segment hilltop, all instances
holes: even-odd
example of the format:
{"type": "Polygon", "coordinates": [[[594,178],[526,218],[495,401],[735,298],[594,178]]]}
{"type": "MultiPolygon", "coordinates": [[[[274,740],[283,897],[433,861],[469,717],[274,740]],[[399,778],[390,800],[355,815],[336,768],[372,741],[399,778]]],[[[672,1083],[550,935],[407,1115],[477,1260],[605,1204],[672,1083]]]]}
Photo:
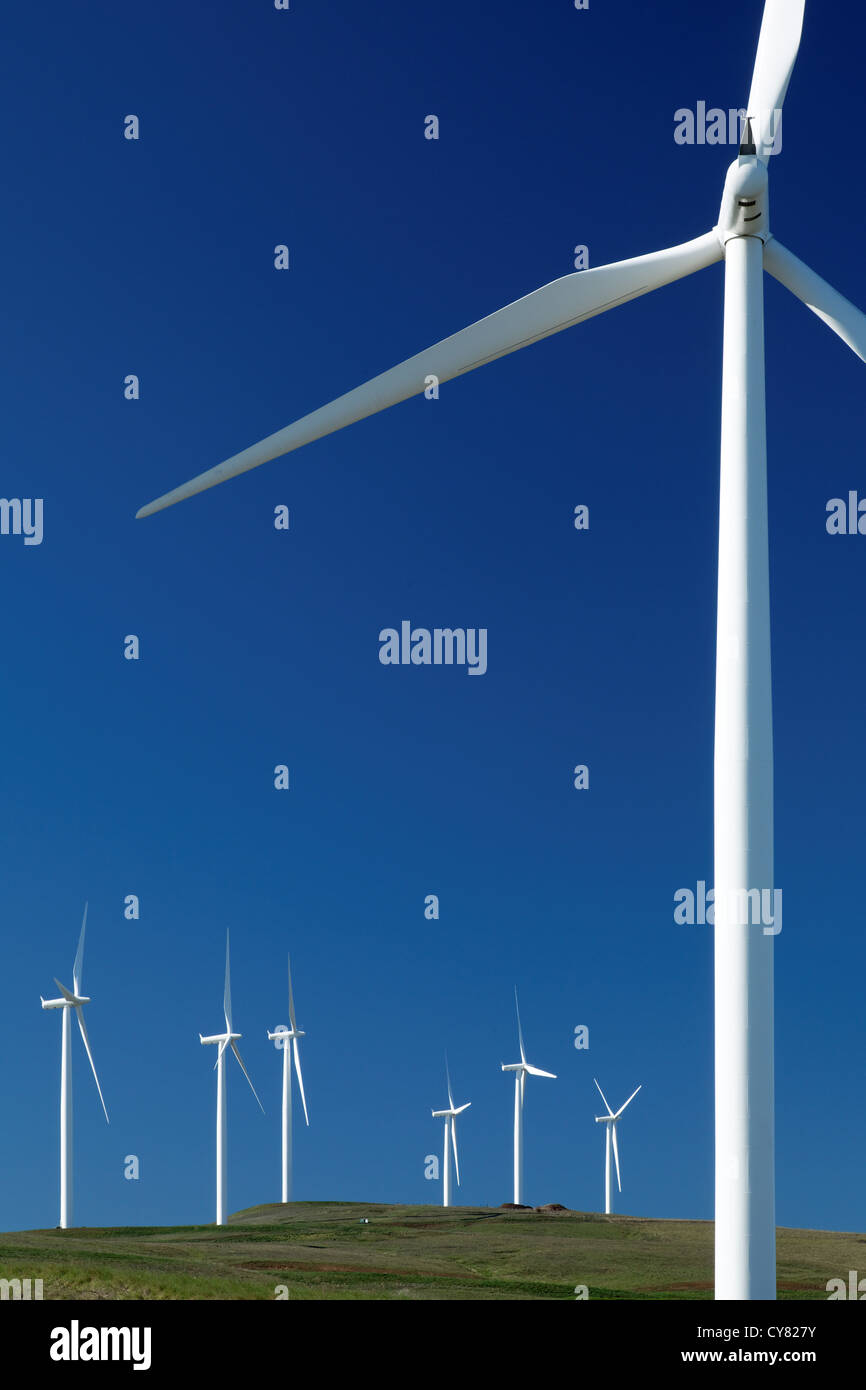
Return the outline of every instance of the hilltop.
{"type": "MultiPolygon", "coordinates": [[[[42,1278],[45,1299],[272,1300],[279,1295],[296,1300],[574,1300],[577,1285],[587,1285],[589,1299],[712,1299],[713,1231],[712,1222],[647,1219],[567,1211],[518,1211],[490,1208],[376,1205],[344,1202],[302,1202],[259,1206],[232,1215],[226,1227],[83,1228],[0,1233],[0,1278],[42,1278]]],[[[826,1282],[864,1264],[864,1235],[780,1228],[778,1235],[779,1299],[827,1299],[826,1282]]]]}

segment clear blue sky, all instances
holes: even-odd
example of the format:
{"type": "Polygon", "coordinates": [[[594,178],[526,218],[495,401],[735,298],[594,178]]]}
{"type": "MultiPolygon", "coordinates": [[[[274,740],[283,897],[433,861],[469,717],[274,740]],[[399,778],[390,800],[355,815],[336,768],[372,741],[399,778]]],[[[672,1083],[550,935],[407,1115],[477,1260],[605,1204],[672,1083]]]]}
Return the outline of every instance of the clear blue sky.
{"type": "MultiPolygon", "coordinates": [[[[529,1059],[560,1078],[529,1083],[526,1119],[527,1198],[595,1210],[602,1201],[603,1142],[594,1074],[616,1104],[643,1083],[622,1125],[623,1212],[660,1217],[712,1216],[712,943],[709,928],[673,923],[674,891],[712,877],[712,736],[722,292],[720,265],[475,373],[141,523],[140,505],[387,367],[570,269],[579,243],[594,266],[697,237],[714,224],[731,149],[674,144],[676,108],[745,102],[761,13],[759,0],[721,7],[593,0],[585,13],[557,4],[292,3],[70,7],[55,1],[6,15],[0,91],[4,146],[3,496],[44,498],[44,543],[3,535],[2,798],[5,1053],[0,1084],[0,1229],[56,1224],[60,1019],[38,1005],[70,976],[83,902],[91,901],[84,982],[90,1034],[112,1121],[107,1129],[76,1038],[76,1222],[91,1225],[212,1221],[214,1056],[197,1038],[220,1027],[225,929],[232,929],[234,1017],[266,1118],[231,1065],[229,1210],[279,1198],[279,1055],[264,1034],[286,1020],[285,956],[292,951],[311,1129],[296,1128],[296,1197],[416,1203],[440,1200],[423,1159],[440,1148],[446,1046],[462,1117],[460,1201],[496,1204],[511,1198],[512,1081],[498,1069],[517,1055],[512,990],[518,984],[529,1059]],[[380,665],[378,631],[400,624],[488,628],[488,673],[380,665]],[[572,789],[574,764],[590,765],[590,791],[572,789]],[[125,374],[141,376],[141,400],[123,400],[125,374]],[[291,270],[273,269],[275,244],[290,245],[291,270]],[[275,764],[290,766],[291,790],[273,790],[275,764]],[[139,1155],[141,1181],[123,1180],[123,1159],[139,1155]],[[571,525],[577,503],[591,507],[588,533],[571,525]],[[127,893],[140,895],[141,920],[123,919],[127,893]],[[128,633],[140,636],[140,661],[122,659],[128,633]],[[589,1025],[590,1052],[573,1048],[575,1025],[589,1025]],[[128,113],[141,118],[139,142],[122,138],[128,113]],[[279,503],[292,512],[287,534],[271,526],[279,503]],[[442,122],[438,143],[422,137],[429,113],[442,122]],[[440,921],[423,918],[429,893],[441,897],[440,921]]],[[[777,1215],[781,1225],[865,1230],[863,1098],[864,538],[826,535],[826,500],[865,487],[866,367],[774,280],[766,283],[777,810],[777,881],[785,900],[777,947],[777,1215]]],[[[864,23],[859,6],[810,4],[772,179],[772,225],[783,242],[865,307],[860,149],[864,23]]]]}

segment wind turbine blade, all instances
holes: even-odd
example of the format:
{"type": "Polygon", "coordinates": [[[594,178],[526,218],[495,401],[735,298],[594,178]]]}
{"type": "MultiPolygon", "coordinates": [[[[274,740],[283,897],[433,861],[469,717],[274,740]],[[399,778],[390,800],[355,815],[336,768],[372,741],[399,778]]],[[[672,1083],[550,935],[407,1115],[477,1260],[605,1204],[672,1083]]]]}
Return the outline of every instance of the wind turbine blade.
{"type": "Polygon", "coordinates": [[[515,1003],[517,1018],[521,1061],[525,1063],[525,1057],[524,1042],[522,1033],[517,990],[515,985],[515,1003]]]}
{"type": "Polygon", "coordinates": [[[757,51],[747,112],[753,123],[753,134],[758,157],[767,164],[774,141],[775,112],[781,112],[800,44],[806,0],[766,0],[757,51]]]}
{"type": "Polygon", "coordinates": [[[866,315],[782,245],[773,237],[766,245],[764,251],[764,263],[766,270],[803,302],[848,345],[855,354],[866,362],[866,315]]]}
{"type": "Polygon", "coordinates": [[[594,1080],[607,1110],[608,1115],[613,1116],[613,1112],[606,1099],[596,1078],[594,1080]]]}
{"type": "Polygon", "coordinates": [[[642,1087],[638,1086],[636,1089],[615,1114],[614,1118],[619,1118],[627,1106],[634,1098],[642,1087]]]}
{"type": "Polygon", "coordinates": [[[461,1113],[471,1106],[471,1102],[465,1104],[460,1107],[454,1108],[452,1104],[452,1110],[454,1115],[457,1115],[461,1113]]]}
{"type": "Polygon", "coordinates": [[[216,1070],[228,1044],[229,1039],[225,1038],[220,1042],[216,1059],[213,1070],[216,1070]]]}
{"type": "Polygon", "coordinates": [[[89,1042],[89,1040],[83,1016],[82,1006],[77,1006],[75,1011],[77,1015],[80,1030],[82,1038],[93,1073],[103,1110],[104,1110],[106,1121],[110,1122],[107,1111],[89,1042]]]}
{"type": "Polygon", "coordinates": [[[446,1078],[448,1101],[449,1109],[453,1111],[454,1107],[452,1088],[450,1078],[450,1071],[448,1062],[447,1051],[445,1058],[446,1062],[446,1078]]]}
{"type": "Polygon", "coordinates": [[[289,1002],[289,1013],[291,1030],[294,1032],[297,1028],[293,997],[290,961],[290,955],[288,958],[288,980],[289,1002]]]}
{"type": "Polygon", "coordinates": [[[556,1074],[550,1073],[536,1067],[526,1064],[526,1072],[532,1075],[551,1079],[557,1079],[556,1074]]]}
{"type": "Polygon", "coordinates": [[[678,246],[620,262],[575,273],[555,280],[396,366],[149,503],[136,513],[140,519],[425,391],[431,376],[443,383],[723,259],[722,247],[714,231],[701,237],[678,246]]]}
{"type": "Polygon", "coordinates": [[[78,946],[73,967],[73,989],[76,995],[80,996],[83,972],[83,958],[88,905],[86,902],[84,911],[78,946]]]}
{"type": "Polygon", "coordinates": [[[65,999],[70,1002],[74,1002],[76,995],[65,987],[55,976],[55,984],[57,985],[65,999]]]}
{"type": "Polygon", "coordinates": [[[460,1185],[459,1165],[456,1132],[456,1120],[452,1115],[451,1124],[451,1134],[457,1185],[460,1185]]]}
{"type": "Polygon", "coordinates": [[[236,1043],[232,1039],[231,1044],[232,1050],[250,1086],[263,1114],[265,1113],[261,1102],[257,1094],[238,1050],[236,1043]]]}
{"type": "Polygon", "coordinates": [[[296,1072],[304,1111],[306,1123],[309,1127],[309,1121],[299,1058],[299,1048],[297,1038],[293,1038],[292,1042],[294,1062],[296,1072]]]}
{"type": "Polygon", "coordinates": [[[227,928],[226,949],[226,961],[224,995],[224,1010],[227,1032],[232,1033],[231,1011],[230,973],[229,952],[229,932],[227,928]]]}
{"type": "Polygon", "coordinates": [[[614,1123],[610,1128],[612,1135],[612,1142],[616,1171],[618,1189],[621,1193],[621,1188],[620,1169],[616,1128],[614,1123]]]}

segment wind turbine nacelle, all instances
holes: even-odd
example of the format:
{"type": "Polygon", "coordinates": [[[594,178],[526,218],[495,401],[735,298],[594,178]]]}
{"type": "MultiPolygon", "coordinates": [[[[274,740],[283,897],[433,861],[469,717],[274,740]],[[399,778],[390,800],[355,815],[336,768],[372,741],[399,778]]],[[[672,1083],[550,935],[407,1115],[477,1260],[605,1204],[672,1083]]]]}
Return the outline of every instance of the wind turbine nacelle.
{"type": "Polygon", "coordinates": [[[56,1009],[66,1007],[67,1003],[65,999],[46,1000],[40,996],[41,1005],[43,1009],[56,1009]]]}
{"type": "Polygon", "coordinates": [[[293,1030],[285,1026],[278,1026],[276,1030],[267,1032],[268,1039],[278,1043],[280,1050],[284,1049],[293,1039],[300,1038],[305,1036],[305,1031],[297,1029],[293,1030]]]}
{"type": "Polygon", "coordinates": [[[717,230],[723,245],[729,240],[737,237],[754,236],[765,242],[769,239],[768,179],[766,166],[754,155],[742,155],[730,165],[726,178],[717,230]]]}
{"type": "Polygon", "coordinates": [[[501,1064],[501,1068],[503,1072],[514,1072],[524,1070],[524,1063],[519,1063],[517,1064],[501,1064]]]}

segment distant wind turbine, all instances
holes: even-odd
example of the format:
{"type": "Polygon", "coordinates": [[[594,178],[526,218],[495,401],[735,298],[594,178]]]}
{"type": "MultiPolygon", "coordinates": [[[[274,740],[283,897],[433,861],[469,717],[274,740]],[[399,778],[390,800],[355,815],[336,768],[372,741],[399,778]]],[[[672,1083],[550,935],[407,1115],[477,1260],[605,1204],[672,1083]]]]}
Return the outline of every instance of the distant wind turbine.
{"type": "Polygon", "coordinates": [[[615,1161],[618,1190],[621,1194],[621,1179],[616,1127],[621,1115],[640,1090],[640,1085],[615,1114],[611,1109],[597,1080],[594,1080],[608,1112],[606,1116],[596,1117],[596,1122],[605,1124],[606,1129],[605,1158],[605,1214],[612,1214],[611,1189],[611,1148],[615,1161]]]}
{"type": "Polygon", "coordinates": [[[230,1046],[263,1113],[264,1110],[236,1045],[242,1034],[233,1032],[231,1017],[230,969],[229,958],[229,934],[227,930],[226,941],[226,959],[224,997],[225,1033],[206,1037],[199,1035],[202,1045],[217,1044],[219,1049],[214,1069],[217,1073],[216,1144],[216,1225],[227,1224],[227,1156],[226,1133],[226,1102],[224,1056],[226,1049],[230,1046]]]}
{"type": "Polygon", "coordinates": [[[71,1061],[71,1009],[75,1010],[82,1039],[92,1070],[107,1124],[108,1116],[93,1058],[82,1010],[90,999],[82,994],[83,962],[87,909],[85,905],[79,941],[73,967],[73,987],[71,991],[55,978],[55,982],[61,992],[62,998],[51,1000],[40,998],[43,1009],[62,1009],[61,1095],[60,1102],[60,1227],[65,1230],[71,1225],[73,1212],[73,1169],[72,1136],[73,1129],[71,1061]]]}
{"type": "Polygon", "coordinates": [[[293,1056],[306,1123],[309,1127],[309,1121],[300,1064],[298,1039],[306,1034],[297,1027],[293,998],[290,961],[289,957],[288,966],[288,989],[290,1028],[281,1027],[267,1034],[271,1041],[282,1040],[280,1045],[283,1053],[282,1078],[282,1203],[291,1202],[292,1180],[292,1093],[290,1051],[293,1056]]]}
{"type": "Polygon", "coordinates": [[[514,1064],[502,1064],[502,1072],[515,1072],[514,1129],[514,1193],[513,1200],[515,1205],[523,1205],[523,1110],[526,1074],[556,1080],[555,1074],[549,1073],[529,1064],[526,1060],[519,1010],[517,991],[515,987],[515,1000],[521,1061],[514,1064]]]}
{"type": "Polygon", "coordinates": [[[432,1112],[432,1118],[444,1118],[443,1181],[443,1207],[450,1207],[452,1203],[451,1176],[451,1150],[453,1147],[454,1165],[457,1185],[460,1185],[456,1122],[456,1117],[471,1106],[471,1101],[459,1107],[455,1107],[451,1088],[450,1075],[446,1058],[446,1079],[448,1099],[448,1109],[432,1112]]]}

